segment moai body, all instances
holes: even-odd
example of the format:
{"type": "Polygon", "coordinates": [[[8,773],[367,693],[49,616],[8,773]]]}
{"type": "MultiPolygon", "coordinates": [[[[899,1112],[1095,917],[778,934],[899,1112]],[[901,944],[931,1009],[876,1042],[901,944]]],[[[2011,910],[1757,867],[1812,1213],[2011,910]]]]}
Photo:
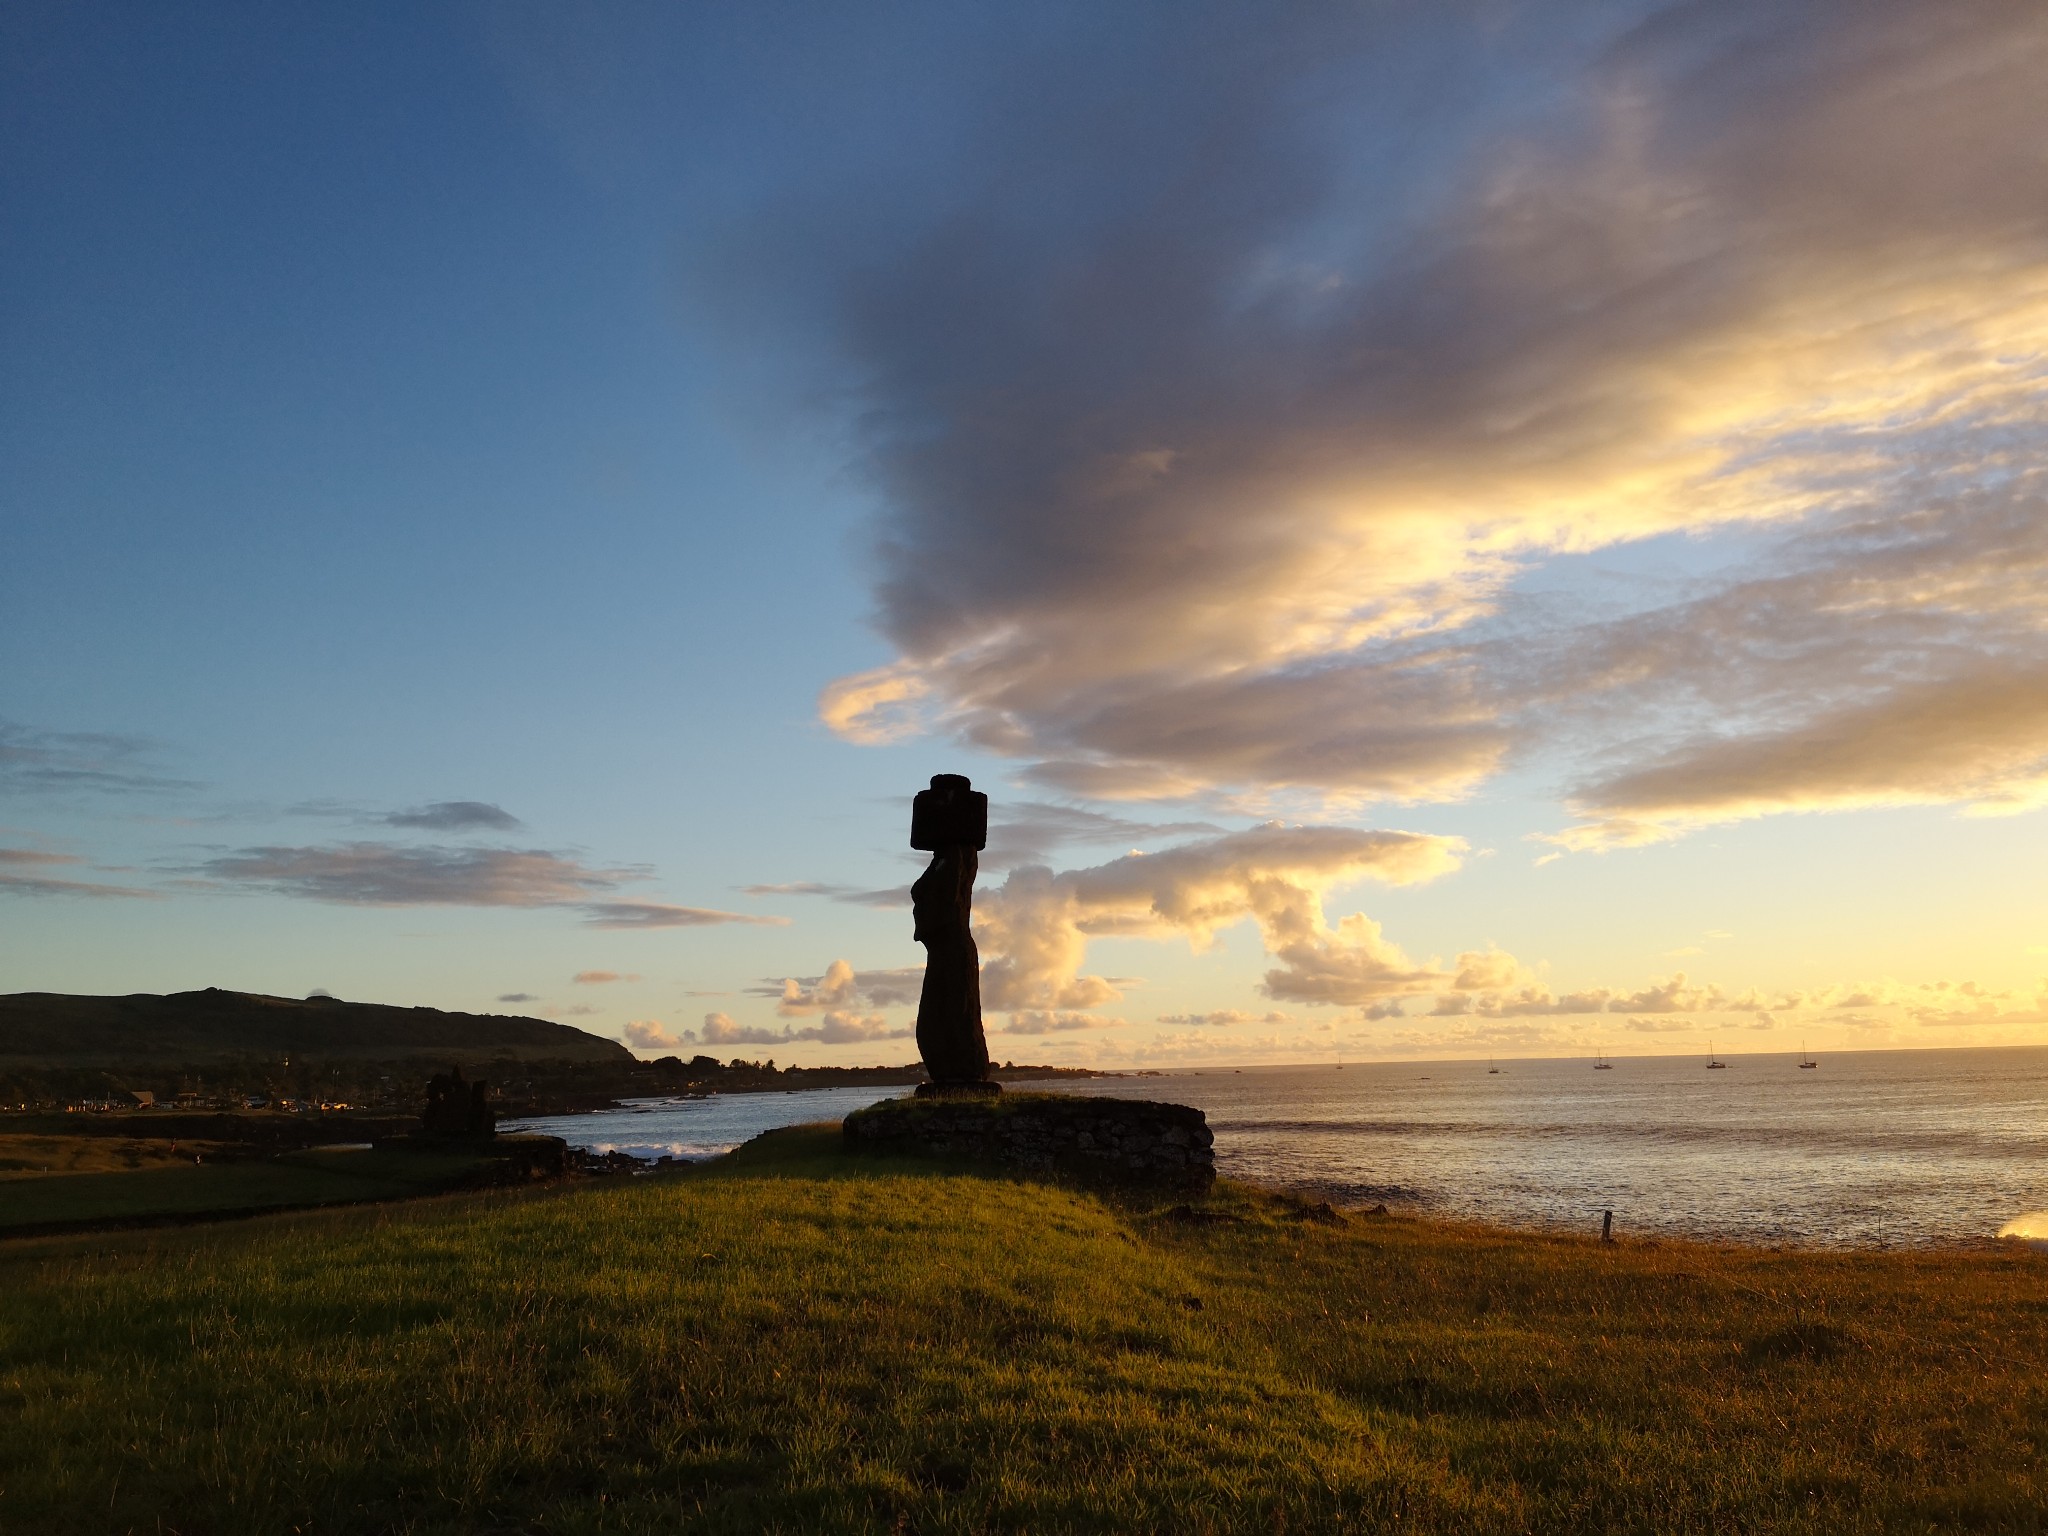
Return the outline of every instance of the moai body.
{"type": "Polygon", "coordinates": [[[1000,1087],[989,1079],[990,1062],[981,1017],[978,951],[971,933],[972,890],[978,869],[978,852],[986,846],[988,796],[973,790],[965,776],[940,774],[914,798],[911,847],[934,854],[929,867],[911,888],[915,939],[926,947],[927,959],[916,1024],[916,1041],[931,1080],[918,1093],[998,1093],[1000,1087]]]}

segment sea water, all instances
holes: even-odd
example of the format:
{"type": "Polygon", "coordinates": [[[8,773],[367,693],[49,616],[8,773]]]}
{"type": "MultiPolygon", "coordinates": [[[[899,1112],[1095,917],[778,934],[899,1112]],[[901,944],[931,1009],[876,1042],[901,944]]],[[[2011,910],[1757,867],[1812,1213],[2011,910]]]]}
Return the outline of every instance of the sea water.
{"type": "MultiPolygon", "coordinates": [[[[1899,1246],[1986,1238],[2048,1206],[2048,1048],[1832,1053],[1805,1071],[1794,1054],[1729,1055],[1725,1070],[1707,1070],[1704,1057],[1620,1057],[1604,1072],[1588,1060],[1347,1064],[1189,1071],[1056,1082],[1059,1091],[1170,1099],[1204,1109],[1215,1134],[1219,1170],[1259,1182],[1320,1191],[1343,1204],[1374,1203],[1516,1225],[1594,1231],[1610,1209],[1618,1232],[1833,1246],[1899,1246]]],[[[851,1088],[637,1103],[620,1110],[526,1123],[579,1145],[651,1156],[710,1157],[774,1126],[832,1119],[905,1089],[851,1088]]]]}

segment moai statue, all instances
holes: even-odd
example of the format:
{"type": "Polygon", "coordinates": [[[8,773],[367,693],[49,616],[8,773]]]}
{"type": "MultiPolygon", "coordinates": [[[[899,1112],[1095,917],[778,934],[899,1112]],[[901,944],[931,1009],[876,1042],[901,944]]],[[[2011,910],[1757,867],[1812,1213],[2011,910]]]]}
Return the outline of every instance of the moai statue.
{"type": "Polygon", "coordinates": [[[916,1040],[931,1080],[918,1093],[1000,1093],[989,1077],[990,1063],[981,1018],[978,953],[970,929],[972,890],[978,867],[978,852],[986,846],[988,801],[963,775],[939,774],[914,799],[910,846],[934,854],[929,867],[911,888],[915,939],[926,947],[927,959],[916,1024],[916,1040]]]}

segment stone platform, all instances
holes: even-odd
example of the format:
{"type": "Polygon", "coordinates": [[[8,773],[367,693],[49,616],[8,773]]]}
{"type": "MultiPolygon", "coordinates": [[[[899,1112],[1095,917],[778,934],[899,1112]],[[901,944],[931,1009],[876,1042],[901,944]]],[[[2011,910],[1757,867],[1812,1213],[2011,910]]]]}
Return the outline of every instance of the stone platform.
{"type": "Polygon", "coordinates": [[[842,1130],[849,1150],[892,1152],[991,1163],[1027,1172],[1051,1173],[1203,1193],[1214,1181],[1213,1137],[1200,1110],[1172,1103],[1081,1095],[1007,1093],[995,1098],[935,1097],[886,1100],[845,1117],[842,1130]]]}

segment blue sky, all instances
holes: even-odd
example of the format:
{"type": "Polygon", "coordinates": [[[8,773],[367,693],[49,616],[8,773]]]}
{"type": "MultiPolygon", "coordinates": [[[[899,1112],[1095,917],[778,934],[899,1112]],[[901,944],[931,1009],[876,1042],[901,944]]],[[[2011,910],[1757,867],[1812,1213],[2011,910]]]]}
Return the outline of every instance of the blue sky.
{"type": "Polygon", "coordinates": [[[544,1013],[660,1049],[842,1061],[906,1058],[909,968],[907,797],[933,771],[971,772],[1006,823],[981,884],[997,1058],[1148,1062],[1652,1049],[1997,1043],[2048,1037],[2048,905],[2038,888],[2048,776],[2047,534],[2038,476],[2048,263],[2040,115],[2026,105],[2048,31],[2024,10],[1873,5],[934,7],[361,6],[331,10],[12,7],[0,67],[0,990],[159,991],[206,985],[544,1013]]]}

